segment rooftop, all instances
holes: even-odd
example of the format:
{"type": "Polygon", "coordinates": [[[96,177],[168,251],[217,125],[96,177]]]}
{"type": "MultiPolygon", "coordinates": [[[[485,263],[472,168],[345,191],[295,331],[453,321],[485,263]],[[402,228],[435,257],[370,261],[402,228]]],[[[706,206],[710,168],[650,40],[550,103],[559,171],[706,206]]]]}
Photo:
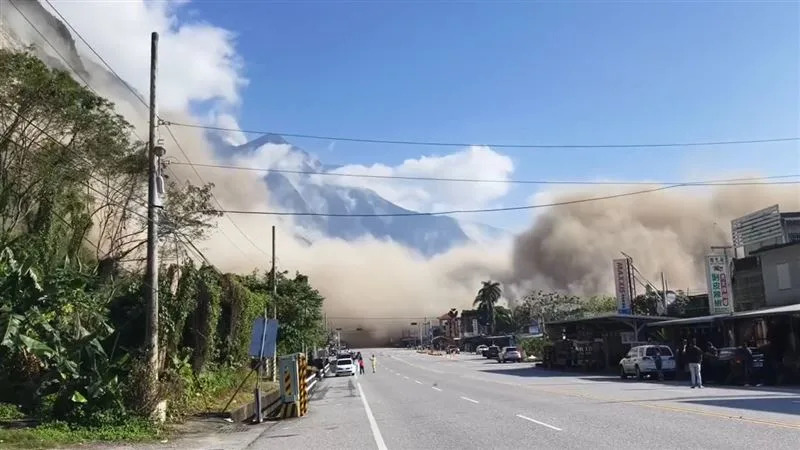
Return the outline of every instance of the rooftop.
{"type": "Polygon", "coordinates": [[[800,304],[792,304],[783,306],[767,308],[749,311],[745,311],[728,314],[713,315],[682,319],[676,319],[660,321],[648,324],[649,327],[657,327],[681,325],[686,325],[698,323],[708,323],[717,320],[721,320],[754,317],[762,317],[774,315],[785,314],[800,313],[800,304]]]}

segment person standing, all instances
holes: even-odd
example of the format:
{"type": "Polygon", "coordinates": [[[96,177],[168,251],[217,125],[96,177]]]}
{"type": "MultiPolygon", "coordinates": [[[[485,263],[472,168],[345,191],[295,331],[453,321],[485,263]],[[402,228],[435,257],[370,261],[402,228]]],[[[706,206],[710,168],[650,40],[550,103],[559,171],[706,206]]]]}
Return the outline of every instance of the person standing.
{"type": "Polygon", "coordinates": [[[377,360],[374,354],[372,354],[370,359],[371,361],[373,373],[376,373],[377,360]]]}
{"type": "Polygon", "coordinates": [[[659,381],[664,381],[664,376],[662,368],[663,368],[663,364],[662,357],[660,349],[657,347],[655,347],[654,362],[656,370],[657,377],[659,381]]]}
{"type": "Polygon", "coordinates": [[[696,338],[693,338],[691,345],[687,346],[686,351],[686,359],[688,363],[691,379],[691,388],[703,388],[702,379],[701,366],[702,362],[703,352],[697,345],[696,338]]]}

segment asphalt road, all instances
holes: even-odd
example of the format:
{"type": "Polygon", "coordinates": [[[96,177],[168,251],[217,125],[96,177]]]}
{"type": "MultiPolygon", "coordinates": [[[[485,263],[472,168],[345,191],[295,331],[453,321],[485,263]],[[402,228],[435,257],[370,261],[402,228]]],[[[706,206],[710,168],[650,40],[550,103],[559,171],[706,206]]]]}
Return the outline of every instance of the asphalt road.
{"type": "Polygon", "coordinates": [[[771,449],[796,449],[800,438],[800,391],[759,388],[716,388],[691,389],[678,383],[643,382],[612,377],[560,373],[534,368],[529,363],[501,364],[471,355],[462,355],[452,359],[402,350],[374,350],[378,357],[378,372],[355,377],[328,378],[314,394],[308,417],[279,423],[258,436],[247,448],[289,448],[316,447],[363,449],[461,449],[484,448],[501,449],[538,448],[645,448],[728,449],[767,446],[771,449]]]}

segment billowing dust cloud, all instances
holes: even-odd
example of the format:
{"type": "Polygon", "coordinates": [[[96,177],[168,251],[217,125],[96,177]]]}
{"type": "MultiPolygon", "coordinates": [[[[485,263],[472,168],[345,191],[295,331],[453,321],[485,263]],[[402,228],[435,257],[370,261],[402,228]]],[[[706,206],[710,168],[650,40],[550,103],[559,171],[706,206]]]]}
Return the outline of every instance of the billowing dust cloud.
{"type": "MultiPolygon", "coordinates": [[[[482,280],[493,279],[503,282],[505,301],[512,302],[528,289],[551,289],[589,295],[612,292],[611,261],[625,252],[632,256],[640,270],[654,282],[663,270],[673,289],[704,288],[701,260],[711,245],[726,245],[730,239],[730,219],[779,202],[783,211],[800,209],[800,193],[795,185],[785,186],[744,186],[709,189],[690,188],[552,208],[540,212],[529,229],[510,242],[490,246],[470,245],[427,259],[395,243],[368,239],[352,242],[320,238],[309,242],[298,238],[292,218],[272,216],[232,215],[218,219],[218,231],[208,241],[195,243],[220,270],[244,273],[269,269],[271,253],[270,227],[277,226],[277,263],[279,270],[299,271],[310,276],[310,281],[326,297],[325,310],[331,325],[342,328],[343,338],[359,345],[384,342],[425,317],[434,318],[453,308],[469,308],[482,280]]],[[[272,211],[262,173],[197,168],[204,182],[214,182],[216,198],[227,209],[272,211]]],[[[120,112],[134,124],[139,136],[146,136],[146,115],[143,106],[106,72],[93,63],[83,65],[96,90],[116,101],[120,112]]],[[[202,131],[175,127],[171,128],[193,163],[214,163],[217,157],[202,131]]],[[[178,179],[201,183],[192,167],[174,164],[169,169],[178,179]]],[[[598,190],[562,192],[553,196],[555,201],[599,196],[598,190]]],[[[170,158],[186,161],[164,129],[160,130],[170,158]]],[[[178,111],[158,112],[175,121],[198,122],[189,113],[178,111]]],[[[47,48],[29,32],[26,40],[47,48]]],[[[254,160],[253,167],[265,165],[254,160]]]]}
{"type": "MultiPolygon", "coordinates": [[[[539,287],[589,295],[613,292],[611,260],[623,257],[621,251],[630,255],[638,269],[653,283],[660,287],[660,273],[664,273],[670,288],[705,292],[703,257],[709,253],[711,246],[730,245],[730,220],[778,203],[782,211],[800,211],[800,188],[796,185],[754,185],[705,188],[684,188],[594,202],[589,202],[551,208],[539,215],[531,227],[516,238],[513,253],[513,279],[535,283],[539,287]]],[[[590,192],[574,191],[557,196],[556,201],[595,197],[605,193],[594,190],[590,192]]]]}

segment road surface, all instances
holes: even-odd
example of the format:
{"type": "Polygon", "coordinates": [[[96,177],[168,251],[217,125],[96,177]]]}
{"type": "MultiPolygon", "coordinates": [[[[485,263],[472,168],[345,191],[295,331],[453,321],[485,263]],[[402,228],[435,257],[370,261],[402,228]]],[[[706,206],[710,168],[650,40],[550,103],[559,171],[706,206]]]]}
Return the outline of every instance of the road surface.
{"type": "Polygon", "coordinates": [[[621,380],[617,377],[560,373],[534,368],[529,363],[503,364],[466,354],[451,359],[403,350],[376,350],[379,362],[377,374],[326,379],[310,404],[310,414],[303,419],[282,422],[262,434],[248,448],[303,448],[316,447],[363,449],[474,449],[565,448],[569,449],[602,448],[657,448],[728,449],[767,446],[771,449],[796,449],[800,438],[800,396],[797,391],[760,388],[715,388],[692,389],[678,383],[662,383],[621,380]]]}

